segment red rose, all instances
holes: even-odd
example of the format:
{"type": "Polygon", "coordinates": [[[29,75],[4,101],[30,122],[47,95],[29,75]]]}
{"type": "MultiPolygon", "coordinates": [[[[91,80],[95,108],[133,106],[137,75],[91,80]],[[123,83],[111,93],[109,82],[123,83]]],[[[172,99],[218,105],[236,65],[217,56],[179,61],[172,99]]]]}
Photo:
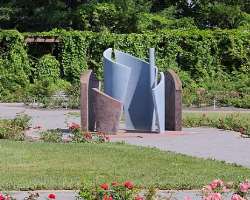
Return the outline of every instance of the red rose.
{"type": "Polygon", "coordinates": [[[139,196],[137,196],[136,195],[135,200],[144,200],[143,197],[139,196]]]}
{"type": "Polygon", "coordinates": [[[118,182],[117,182],[112,182],[111,185],[115,187],[120,185],[119,184],[118,182]]]}
{"type": "Polygon", "coordinates": [[[69,129],[71,130],[80,129],[80,125],[73,122],[69,125],[69,129]]]}
{"type": "Polygon", "coordinates": [[[126,181],[124,184],[125,187],[129,189],[133,189],[134,186],[132,182],[130,181],[126,181]]]}
{"type": "Polygon", "coordinates": [[[104,183],[100,185],[101,188],[105,190],[108,190],[109,189],[109,185],[106,183],[104,183]]]}
{"type": "Polygon", "coordinates": [[[86,133],[84,133],[84,135],[85,139],[90,140],[92,139],[92,134],[88,132],[86,133]]]}
{"type": "Polygon", "coordinates": [[[3,194],[0,193],[0,200],[5,200],[5,196],[4,198],[3,194]]]}
{"type": "Polygon", "coordinates": [[[106,193],[103,197],[103,200],[113,200],[112,196],[107,196],[106,193]]]}
{"type": "Polygon", "coordinates": [[[56,195],[54,194],[49,194],[48,197],[50,199],[56,199],[56,195]]]}

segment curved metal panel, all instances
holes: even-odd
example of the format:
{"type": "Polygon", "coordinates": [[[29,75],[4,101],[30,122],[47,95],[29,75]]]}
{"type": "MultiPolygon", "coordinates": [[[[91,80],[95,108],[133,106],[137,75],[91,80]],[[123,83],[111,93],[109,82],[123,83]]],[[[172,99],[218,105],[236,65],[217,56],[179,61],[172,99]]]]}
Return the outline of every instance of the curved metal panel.
{"type": "Polygon", "coordinates": [[[94,99],[94,110],[96,125],[96,131],[108,133],[116,133],[119,129],[119,124],[122,111],[122,103],[119,101],[103,93],[97,89],[96,88],[92,88],[94,99]]]}
{"type": "Polygon", "coordinates": [[[88,70],[80,75],[80,101],[81,121],[81,129],[84,131],[94,131],[95,127],[94,113],[93,110],[93,93],[91,89],[94,88],[99,88],[99,82],[92,71],[93,70],[88,70]]]}
{"type": "Polygon", "coordinates": [[[124,103],[124,109],[126,124],[126,130],[132,130],[151,131],[153,122],[154,114],[154,107],[152,94],[152,90],[151,79],[153,70],[150,68],[150,64],[129,54],[121,52],[122,51],[115,50],[115,61],[120,64],[129,67],[131,70],[131,75],[129,80],[128,85],[126,96],[124,103]]]}
{"type": "Polygon", "coordinates": [[[80,75],[80,102],[81,120],[81,129],[84,131],[88,131],[89,129],[89,81],[92,71],[91,69],[80,75]]]}
{"type": "Polygon", "coordinates": [[[177,74],[172,70],[168,70],[165,75],[165,100],[166,98],[165,111],[166,114],[165,119],[166,117],[165,129],[168,130],[178,131],[182,130],[182,87],[181,82],[177,74]]]}
{"type": "Polygon", "coordinates": [[[157,82],[157,78],[158,70],[156,66],[154,66],[154,53],[151,48],[150,55],[150,64],[129,54],[114,49],[114,59],[112,59],[112,50],[111,48],[104,51],[104,92],[110,96],[124,103],[124,110],[126,126],[126,130],[132,130],[151,131],[157,130],[164,131],[165,107],[164,97],[165,93],[164,87],[164,74],[161,74],[161,79],[158,85],[157,82]]]}
{"type": "Polygon", "coordinates": [[[104,60],[104,92],[108,95],[124,103],[129,80],[130,76],[131,70],[130,68],[126,66],[114,61],[112,58],[112,49],[110,48],[103,52],[104,60]]]}
{"type": "Polygon", "coordinates": [[[156,117],[156,123],[159,132],[163,132],[165,129],[165,79],[164,74],[162,71],[160,74],[160,80],[156,87],[152,89],[153,98],[154,102],[156,117]]]}

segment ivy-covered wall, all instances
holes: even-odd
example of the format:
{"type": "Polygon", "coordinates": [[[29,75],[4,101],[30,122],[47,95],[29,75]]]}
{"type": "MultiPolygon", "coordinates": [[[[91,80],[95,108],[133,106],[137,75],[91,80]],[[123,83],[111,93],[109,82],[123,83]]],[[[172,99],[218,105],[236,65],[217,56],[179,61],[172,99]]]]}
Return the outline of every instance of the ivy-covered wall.
{"type": "Polygon", "coordinates": [[[15,31],[4,31],[0,33],[0,96],[8,95],[10,92],[19,91],[23,88],[25,88],[29,83],[30,68],[28,56],[24,44],[24,40],[23,36],[19,33],[15,31]]]}
{"type": "MultiPolygon", "coordinates": [[[[250,94],[250,32],[237,30],[217,30],[213,31],[189,30],[168,30],[155,33],[150,32],[142,34],[114,34],[107,32],[102,32],[98,33],[88,32],[56,30],[50,32],[34,33],[19,33],[15,31],[0,31],[0,95],[2,96],[12,92],[18,91],[31,83],[35,83],[37,78],[35,71],[46,70],[44,60],[41,65],[39,59],[43,59],[49,63],[48,66],[52,67],[53,63],[56,65],[49,73],[61,73],[59,74],[50,76],[61,78],[72,83],[78,83],[80,73],[88,68],[93,70],[101,80],[103,69],[102,62],[102,54],[105,49],[111,47],[122,50],[144,59],[147,60],[148,56],[148,47],[156,47],[157,65],[161,71],[165,71],[169,68],[173,68],[180,75],[184,86],[191,97],[193,92],[200,88],[216,91],[229,91],[236,92],[239,98],[250,94]],[[29,45],[24,43],[24,38],[31,35],[36,36],[51,36],[59,38],[60,42],[57,48],[57,53],[54,57],[50,56],[45,59],[43,57],[34,59],[30,57],[29,45]],[[50,62],[49,59],[57,59],[58,62],[50,62]],[[55,70],[56,66],[60,70],[55,70]]],[[[43,76],[47,73],[40,72],[43,76]]]]}

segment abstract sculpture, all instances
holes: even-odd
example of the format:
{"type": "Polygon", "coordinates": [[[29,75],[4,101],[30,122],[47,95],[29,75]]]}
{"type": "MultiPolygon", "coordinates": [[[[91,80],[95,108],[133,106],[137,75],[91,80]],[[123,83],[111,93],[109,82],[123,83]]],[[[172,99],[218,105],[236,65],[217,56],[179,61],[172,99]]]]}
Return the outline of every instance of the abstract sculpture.
{"type": "Polygon", "coordinates": [[[154,50],[152,47],[149,51],[150,58],[149,63],[123,52],[109,48],[103,52],[104,62],[104,93],[100,92],[96,87],[92,90],[91,85],[85,82],[90,79],[92,71],[89,71],[82,76],[81,81],[81,113],[83,130],[85,130],[88,125],[88,117],[91,121],[91,113],[93,113],[96,130],[110,133],[114,133],[118,131],[121,114],[123,109],[125,121],[126,130],[153,132],[162,132],[167,129],[172,130],[181,130],[181,114],[172,109],[179,108],[178,112],[181,112],[181,84],[177,75],[172,71],[167,73],[166,80],[164,73],[161,72],[158,80],[158,69],[155,65],[154,50]],[[87,109],[85,105],[92,105],[93,107],[91,112],[82,110],[87,109]],[[91,94],[93,98],[91,104],[89,103],[91,94]],[[175,97],[169,97],[168,95],[171,95],[175,97]]]}

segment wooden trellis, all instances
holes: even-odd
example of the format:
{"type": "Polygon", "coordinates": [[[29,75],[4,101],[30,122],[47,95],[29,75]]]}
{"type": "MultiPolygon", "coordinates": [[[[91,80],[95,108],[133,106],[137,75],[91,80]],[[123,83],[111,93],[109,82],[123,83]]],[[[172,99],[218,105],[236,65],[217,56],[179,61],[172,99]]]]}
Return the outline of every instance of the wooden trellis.
{"type": "Polygon", "coordinates": [[[57,38],[45,37],[28,37],[25,39],[25,43],[58,43],[61,41],[57,38]]]}

